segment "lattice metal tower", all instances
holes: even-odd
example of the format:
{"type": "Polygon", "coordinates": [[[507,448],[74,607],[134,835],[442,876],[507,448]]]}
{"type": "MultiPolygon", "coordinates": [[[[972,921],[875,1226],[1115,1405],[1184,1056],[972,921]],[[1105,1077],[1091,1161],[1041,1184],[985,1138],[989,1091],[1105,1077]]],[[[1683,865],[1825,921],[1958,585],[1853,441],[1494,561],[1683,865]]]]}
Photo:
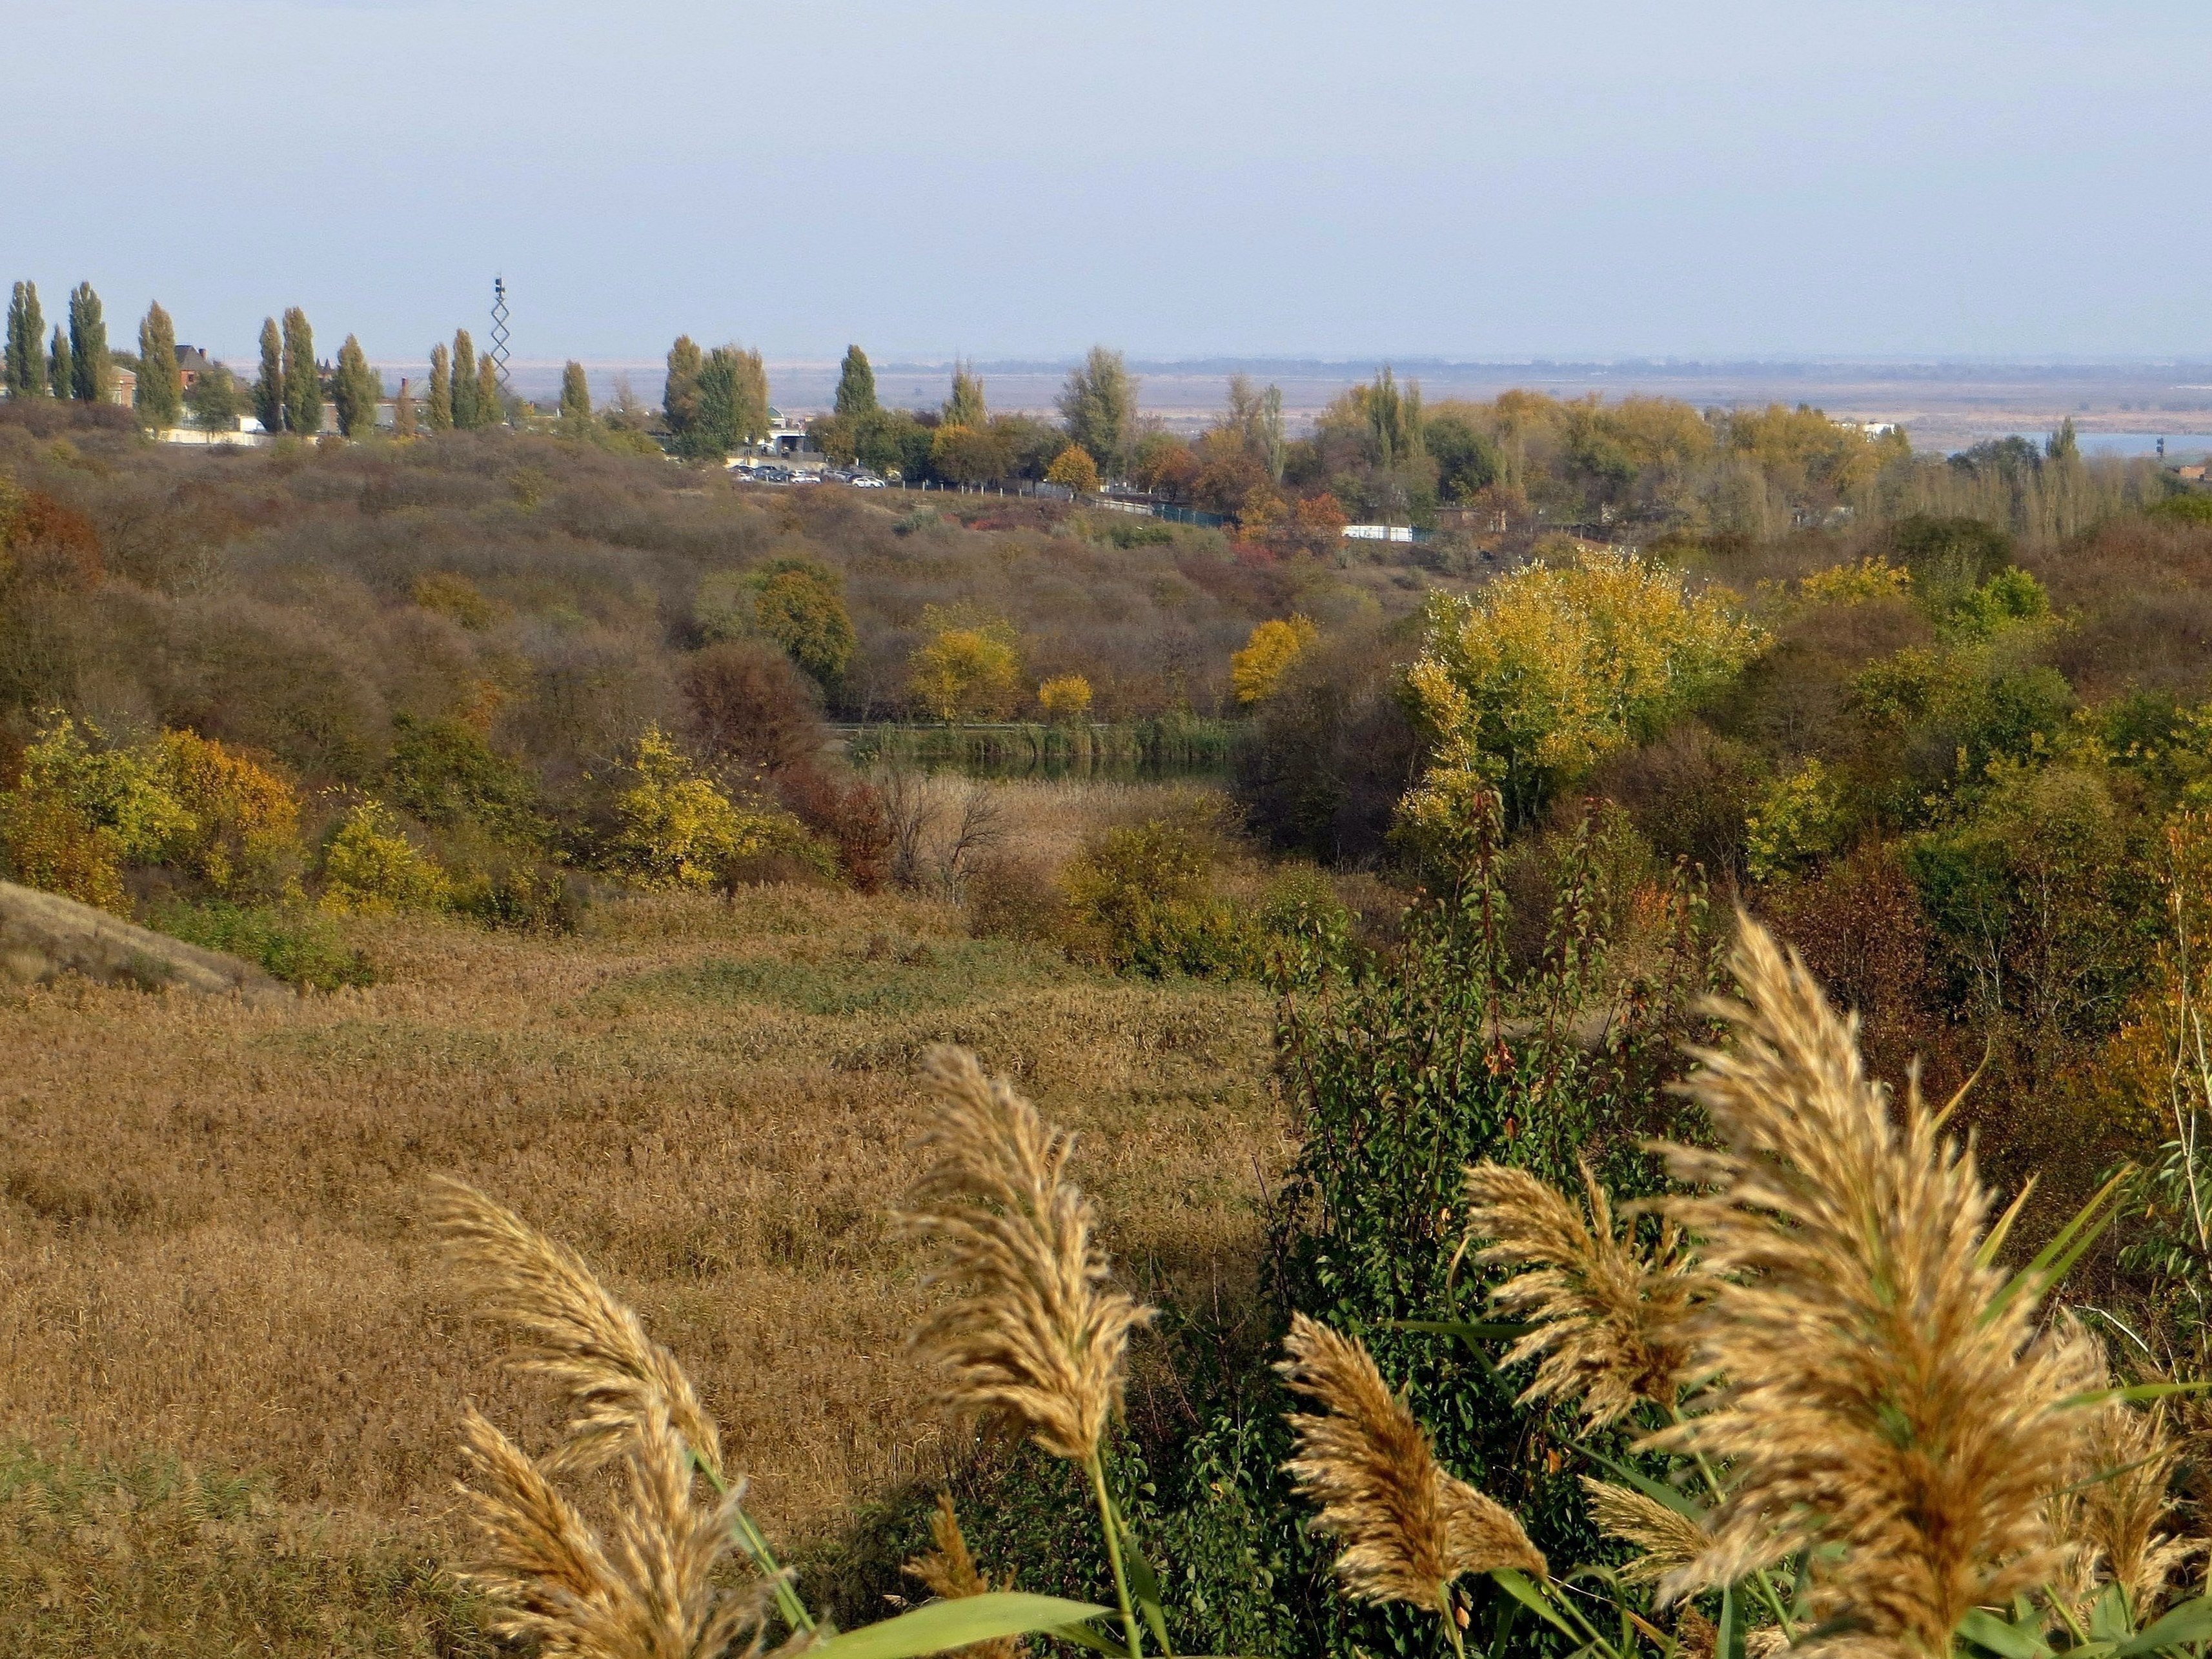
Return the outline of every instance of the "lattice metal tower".
{"type": "Polygon", "coordinates": [[[502,275],[495,275],[494,304],[491,311],[490,356],[494,363],[497,379],[501,388],[509,390],[509,312],[502,275]]]}

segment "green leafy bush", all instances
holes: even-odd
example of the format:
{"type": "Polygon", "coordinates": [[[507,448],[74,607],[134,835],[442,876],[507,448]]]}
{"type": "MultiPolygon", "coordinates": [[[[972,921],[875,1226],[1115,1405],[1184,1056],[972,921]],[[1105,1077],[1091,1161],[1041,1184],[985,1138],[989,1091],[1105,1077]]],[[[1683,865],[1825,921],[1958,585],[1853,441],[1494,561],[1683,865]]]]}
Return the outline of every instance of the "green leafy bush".
{"type": "Polygon", "coordinates": [[[295,986],[322,990],[373,984],[376,975],[364,954],[347,945],[340,930],[329,917],[304,905],[243,905],[221,899],[194,903],[178,901],[157,910],[149,920],[153,928],[186,942],[232,954],[258,965],[271,976],[295,986]]]}

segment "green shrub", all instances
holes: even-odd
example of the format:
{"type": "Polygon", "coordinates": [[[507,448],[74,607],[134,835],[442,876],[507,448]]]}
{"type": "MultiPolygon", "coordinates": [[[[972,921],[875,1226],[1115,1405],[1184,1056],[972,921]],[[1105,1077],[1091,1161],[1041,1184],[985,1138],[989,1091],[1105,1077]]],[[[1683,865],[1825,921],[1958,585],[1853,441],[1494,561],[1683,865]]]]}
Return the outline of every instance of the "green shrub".
{"type": "Polygon", "coordinates": [[[549,828],[540,812],[536,784],[525,765],[495,752],[477,729],[455,718],[422,719],[402,712],[393,717],[394,744],[385,770],[392,800],[424,823],[443,830],[477,824],[501,839],[532,846],[544,843],[549,828]]]}
{"type": "MultiPolygon", "coordinates": [[[[1572,836],[1529,905],[1549,918],[1534,968],[1516,972],[1506,948],[1509,904],[1501,881],[1503,833],[1493,794],[1456,897],[1416,905],[1402,946],[1287,1001],[1277,1030],[1279,1086],[1297,1108],[1300,1153],[1283,1190],[1271,1196],[1270,1271],[1253,1304],[1163,1315],[1159,1371],[1175,1378],[1164,1410],[1133,1398],[1129,1432],[1109,1446],[1109,1482],[1159,1571],[1177,1651],[1267,1656],[1437,1654],[1433,1614],[1350,1605],[1332,1583],[1328,1551],[1281,1471],[1291,1446],[1280,1414],[1289,1402],[1270,1368],[1292,1308],[1361,1338],[1434,1435],[1444,1466],[1522,1514],[1542,1547],[1589,1560],[1603,1547],[1587,1525],[1578,1479],[1590,1466],[1565,1454],[1573,1421],[1514,1403],[1527,1377],[1492,1370],[1496,1346],[1407,1328],[1403,1322],[1479,1319],[1491,1275],[1459,1260],[1464,1167],[1490,1158],[1572,1184],[1579,1157],[1624,1196],[1656,1191],[1659,1175],[1642,1145],[1687,1125],[1667,1085],[1684,1069],[1680,1040],[1709,1033],[1692,1011],[1714,983],[1702,892],[1665,877],[1644,899],[1663,919],[1616,950],[1607,829],[1594,817],[1572,836]]],[[[1022,1589],[1074,1593],[1098,1582],[1079,1492],[1062,1470],[1024,1450],[977,1463],[955,1488],[979,1560],[1020,1564],[1022,1589]]],[[[1116,870],[1190,873],[1204,858],[1160,834],[1117,843],[1116,870]]],[[[1308,872],[1279,876],[1279,915],[1321,901],[1308,872]]],[[[1474,1632],[1486,1644],[1492,1608],[1477,1601],[1474,1632]]],[[[1625,1456],[1626,1433],[1601,1440],[1608,1455],[1625,1456]]],[[[1523,1640],[1509,1652],[1544,1651],[1540,1640],[1523,1640]]]]}
{"type": "Polygon", "coordinates": [[[375,974],[364,954],[349,947],[331,918],[303,905],[244,905],[217,899],[197,903],[174,902],[155,911],[149,922],[157,930],[204,948],[224,952],[257,964],[273,977],[299,987],[324,990],[374,984],[375,974]]]}
{"type": "Polygon", "coordinates": [[[1253,972],[1259,963],[1255,931],[1236,906],[1207,891],[1218,857],[1205,836],[1184,824],[1157,820],[1112,831],[1094,841],[1070,866],[1064,878],[1075,953],[1120,972],[1157,977],[1176,974],[1225,978],[1253,972]]]}
{"type": "Polygon", "coordinates": [[[571,875],[549,863],[526,858],[494,858],[483,865],[459,869],[453,875],[448,901],[453,911],[486,927],[521,932],[574,933],[586,908],[582,887],[571,875]]]}
{"type": "Polygon", "coordinates": [[[2171,496],[2153,505],[2146,510],[2146,516],[2153,518],[2183,524],[2212,524],[2212,493],[2193,491],[2171,496]]]}

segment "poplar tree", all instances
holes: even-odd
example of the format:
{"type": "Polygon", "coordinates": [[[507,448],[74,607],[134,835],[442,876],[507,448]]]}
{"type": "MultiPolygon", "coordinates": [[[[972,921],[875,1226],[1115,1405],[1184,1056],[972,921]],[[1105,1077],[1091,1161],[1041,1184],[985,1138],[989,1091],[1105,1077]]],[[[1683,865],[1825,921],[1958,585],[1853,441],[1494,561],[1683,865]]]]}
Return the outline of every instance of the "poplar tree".
{"type": "Polygon", "coordinates": [[[704,363],[699,347],[687,336],[678,336],[668,353],[663,406],[667,427],[672,433],[681,439],[694,427],[700,415],[700,378],[704,363]]]}
{"type": "Polygon", "coordinates": [[[255,413],[264,430],[272,434],[284,431],[284,395],[281,339],[276,318],[265,318],[259,337],[260,367],[254,390],[255,413]]]}
{"type": "Polygon", "coordinates": [[[58,399],[68,399],[75,397],[74,373],[69,340],[61,324],[57,324],[53,332],[51,353],[48,359],[49,383],[52,397],[58,399]]]}
{"type": "Polygon", "coordinates": [[[287,308],[283,318],[283,379],[284,417],[288,430],[312,437],[320,433],[323,402],[311,325],[301,307],[287,308]]]}
{"type": "Polygon", "coordinates": [[[982,384],[965,363],[956,360],[950,396],[943,407],[943,422],[947,425],[956,425],[981,432],[988,424],[982,384]]]}
{"type": "Polygon", "coordinates": [[[1085,450],[1109,477],[1117,475],[1125,462],[1127,448],[1134,431],[1136,381],[1128,372],[1121,354],[1100,346],[1092,348],[1084,366],[1070,373],[1057,403],[1072,444],[1085,450]]]}
{"type": "Polygon", "coordinates": [[[139,327],[138,336],[140,366],[137,372],[136,405],[141,423],[158,432],[178,425],[182,415],[182,384],[177,359],[174,328],[169,315],[157,301],[153,303],[139,327]]]}
{"type": "Polygon", "coordinates": [[[103,403],[111,400],[113,391],[113,372],[100,300],[88,282],[82,282],[71,294],[70,307],[70,347],[71,385],[74,397],[81,401],[103,403]]]}
{"type": "Polygon", "coordinates": [[[8,314],[5,347],[4,385],[11,397],[33,397],[44,396],[47,391],[44,318],[34,283],[26,281],[15,282],[8,314]]]}
{"type": "Polygon", "coordinates": [[[412,438],[417,434],[417,421],[416,406],[410,378],[402,377],[395,400],[393,430],[394,435],[400,438],[412,438]]]}
{"type": "Polygon", "coordinates": [[[839,417],[855,419],[877,412],[879,407],[872,364],[860,346],[850,345],[842,363],[836,395],[835,413],[839,417]]]}
{"type": "Polygon", "coordinates": [[[451,391],[453,425],[459,429],[471,429],[480,424],[477,409],[478,385],[477,360],[472,340],[467,330],[458,330],[453,340],[451,391]]]}
{"type": "Polygon", "coordinates": [[[592,420],[593,411],[586,372],[580,363],[570,360],[564,366],[560,400],[560,415],[563,423],[574,427],[587,427],[592,420]]]}
{"type": "Polygon", "coordinates": [[[434,346],[430,354],[430,383],[426,416],[429,430],[438,433],[450,431],[455,425],[451,358],[447,347],[441,342],[434,346]]]}
{"type": "Polygon", "coordinates": [[[479,358],[477,401],[477,422],[480,427],[489,427],[505,423],[505,397],[498,380],[495,360],[489,355],[479,358]]]}
{"type": "Polygon", "coordinates": [[[337,356],[332,391],[341,433],[350,440],[374,435],[377,409],[382,389],[380,378],[368,362],[356,336],[349,334],[337,356]]]}

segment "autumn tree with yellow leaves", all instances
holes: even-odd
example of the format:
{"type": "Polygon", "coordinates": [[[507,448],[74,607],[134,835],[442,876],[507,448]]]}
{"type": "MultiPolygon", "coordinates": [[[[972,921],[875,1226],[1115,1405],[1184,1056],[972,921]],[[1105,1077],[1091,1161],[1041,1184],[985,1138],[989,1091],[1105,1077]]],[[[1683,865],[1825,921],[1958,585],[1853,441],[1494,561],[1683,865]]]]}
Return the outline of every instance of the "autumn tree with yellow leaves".
{"type": "Polygon", "coordinates": [[[1680,573],[1623,552],[1588,553],[1566,562],[1536,562],[1467,599],[1438,595],[1429,602],[1425,646],[1407,675],[1413,707],[1434,740],[1437,764],[1407,802],[1407,819],[1416,837],[1444,834],[1464,815],[1468,790],[1500,789],[1510,815],[1525,820],[1564,782],[1617,749],[1649,737],[1696,697],[1730,679],[1762,649],[1765,637],[1723,588],[1694,591],[1680,573]]]}
{"type": "Polygon", "coordinates": [[[1311,621],[1302,615],[1262,621],[1253,629],[1245,646],[1231,656],[1231,687],[1238,703],[1249,705],[1262,702],[1274,693],[1286,673],[1318,639],[1318,629],[1311,621]]]}

